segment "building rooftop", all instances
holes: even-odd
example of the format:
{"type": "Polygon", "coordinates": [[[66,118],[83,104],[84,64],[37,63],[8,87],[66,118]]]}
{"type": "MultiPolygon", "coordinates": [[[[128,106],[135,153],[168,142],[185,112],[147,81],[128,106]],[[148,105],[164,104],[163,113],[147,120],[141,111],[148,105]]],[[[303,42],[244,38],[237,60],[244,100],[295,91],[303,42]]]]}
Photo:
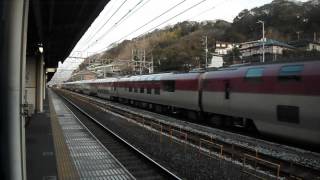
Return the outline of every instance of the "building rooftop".
{"type": "MultiPolygon", "coordinates": [[[[265,46],[277,46],[289,48],[291,49],[295,49],[295,47],[291,45],[287,44],[283,42],[272,39],[266,39],[265,44],[265,46]]],[[[264,43],[260,40],[256,41],[253,41],[241,43],[241,46],[246,45],[248,46],[242,49],[250,48],[261,47],[263,44],[264,43]]]]}
{"type": "Polygon", "coordinates": [[[300,39],[302,40],[297,40],[288,42],[289,45],[299,48],[300,47],[304,47],[309,44],[311,43],[314,44],[320,45],[320,42],[318,41],[311,40],[305,39],[300,39]]]}

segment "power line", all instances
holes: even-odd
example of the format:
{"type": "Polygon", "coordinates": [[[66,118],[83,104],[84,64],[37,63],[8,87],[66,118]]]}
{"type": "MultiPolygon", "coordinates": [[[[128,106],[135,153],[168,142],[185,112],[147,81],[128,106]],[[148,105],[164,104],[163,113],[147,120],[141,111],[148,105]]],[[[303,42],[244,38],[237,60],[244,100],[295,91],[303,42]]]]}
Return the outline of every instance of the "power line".
{"type": "Polygon", "coordinates": [[[228,1],[231,1],[229,0],[223,0],[220,4],[216,5],[213,6],[205,10],[190,18],[185,21],[190,21],[190,20],[202,15],[212,10],[225,3],[228,1]]]}
{"type": "MultiPolygon", "coordinates": [[[[177,14],[170,18],[166,20],[154,27],[146,31],[140,35],[139,34],[138,38],[153,30],[166,23],[170,21],[178,16],[179,16],[196,7],[206,1],[208,0],[203,0],[186,9],[177,14]]],[[[135,30],[129,34],[116,41],[112,43],[111,44],[111,45],[117,43],[133,33],[136,32],[137,29],[135,30]]],[[[95,52],[101,52],[107,49],[109,49],[107,48],[111,46],[109,44],[109,46],[104,48],[97,51],[95,52]]],[[[186,0],[182,1],[183,2],[186,0]]]]}
{"type": "Polygon", "coordinates": [[[108,19],[105,23],[101,26],[100,27],[96,32],[95,30],[95,34],[94,32],[92,37],[91,35],[89,42],[88,40],[89,43],[97,33],[107,24],[110,20],[119,10],[128,0],[124,0],[122,3],[117,9],[108,19]]]}
{"type": "Polygon", "coordinates": [[[184,0],[175,5],[170,8],[161,14],[154,18],[149,21],[143,25],[131,32],[123,37],[119,40],[116,42],[120,41],[125,38],[129,36],[142,28],[149,24],[155,20],[159,18],[165,14],[169,12],[180,5],[186,1],[187,0],[184,0]]]}
{"type": "Polygon", "coordinates": [[[139,10],[143,7],[152,0],[147,0],[146,2],[142,4],[142,5],[132,12],[132,14],[130,14],[130,16],[128,16],[122,21],[124,21],[129,17],[138,11],[139,10]]]}
{"type": "Polygon", "coordinates": [[[138,36],[138,38],[151,31],[152,31],[162,25],[170,21],[178,16],[180,16],[180,15],[185,13],[190,10],[196,7],[206,1],[208,0],[203,0],[198,3],[188,8],[172,17],[161,23],[154,27],[150,29],[144,33],[138,36]]]}
{"type": "MultiPolygon", "coordinates": [[[[164,12],[150,20],[146,23],[133,31],[126,35],[122,38],[120,40],[116,41],[113,43],[111,44],[115,44],[114,43],[119,41],[127,37],[137,31],[149,24],[162,16],[166,14],[174,9],[179,6],[187,0],[183,0],[181,1],[168,9],[164,12]]],[[[103,49],[105,49],[104,47],[103,49]]]]}
{"type": "Polygon", "coordinates": [[[164,15],[171,11],[177,7],[179,6],[187,0],[184,0],[180,2],[171,7],[164,12],[150,20],[149,21],[138,28],[134,30],[128,34],[124,36],[120,39],[116,41],[115,41],[109,45],[110,46],[104,48],[97,51],[95,52],[100,52],[106,49],[112,45],[124,39],[132,34],[136,32],[147,25],[164,15]]]}
{"type": "MultiPolygon", "coordinates": [[[[92,42],[92,43],[88,45],[86,49],[84,51],[86,50],[92,45],[96,43],[101,39],[103,38],[110,32],[124,21],[126,17],[128,17],[134,14],[136,12],[135,10],[132,14],[131,12],[141,4],[144,0],[140,0],[138,3],[125,14],[112,26],[103,34],[97,38],[97,40],[92,42]]],[[[142,8],[140,7],[142,7],[147,3],[145,3],[141,6],[140,6],[138,10],[142,8]]],[[[148,2],[151,0],[146,1],[148,2]]]]}
{"type": "MultiPolygon", "coordinates": [[[[107,10],[102,10],[107,12],[104,16],[108,17],[107,16],[109,15],[115,4],[114,2],[116,1],[111,1],[110,4],[110,8],[107,10]]],[[[86,37],[85,41],[84,39],[85,42],[92,38],[92,34],[90,36],[86,37]]],[[[99,16],[101,16],[100,14],[99,16]]]]}
{"type": "MultiPolygon", "coordinates": [[[[133,33],[136,32],[142,28],[149,24],[155,20],[159,18],[163,15],[167,13],[181,4],[187,0],[183,0],[176,5],[166,11],[158,16],[154,18],[140,27],[123,37],[117,41],[113,42],[111,45],[116,43],[122,40],[133,33]]],[[[168,19],[162,23],[156,26],[141,34],[139,37],[143,36],[146,33],[158,27],[167,22],[184,13],[192,9],[197,6],[206,1],[207,0],[204,0],[188,8],[174,16],[168,19]]],[[[139,10],[146,4],[152,0],[147,0],[146,2],[136,9],[135,8],[136,8],[137,5],[129,11],[126,15],[121,18],[120,19],[114,26],[118,23],[121,22],[121,23],[126,20],[126,19],[135,13],[139,10]],[[130,16],[127,16],[130,11],[132,11],[132,12],[130,15],[130,16]],[[134,9],[135,9],[133,12],[132,10],[134,9]]],[[[119,10],[127,0],[125,0],[112,15],[96,32],[96,33],[100,31],[107,23],[119,10]]],[[[220,4],[207,9],[204,11],[189,19],[188,20],[192,19],[205,13],[214,9],[218,6],[230,0],[226,0],[221,3],[220,4]]],[[[109,44],[109,46],[98,51],[93,52],[93,53],[105,50],[107,48],[111,46],[109,44]]],[[[137,3],[140,4],[140,3],[141,2],[137,3]]]]}

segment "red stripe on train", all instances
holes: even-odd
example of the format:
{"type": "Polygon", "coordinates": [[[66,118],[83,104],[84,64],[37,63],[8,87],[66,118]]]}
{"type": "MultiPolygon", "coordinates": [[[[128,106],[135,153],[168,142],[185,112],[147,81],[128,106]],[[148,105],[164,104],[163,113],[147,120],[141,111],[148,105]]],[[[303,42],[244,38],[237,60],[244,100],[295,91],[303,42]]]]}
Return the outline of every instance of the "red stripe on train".
{"type": "Polygon", "coordinates": [[[206,91],[211,91],[216,92],[225,91],[225,87],[227,82],[229,82],[230,92],[237,92],[256,93],[279,94],[288,94],[311,95],[320,95],[320,84],[318,83],[319,77],[317,76],[302,76],[300,81],[290,80],[280,80],[276,77],[263,77],[261,81],[247,80],[243,78],[222,79],[207,79],[204,81],[203,90],[206,91]]]}

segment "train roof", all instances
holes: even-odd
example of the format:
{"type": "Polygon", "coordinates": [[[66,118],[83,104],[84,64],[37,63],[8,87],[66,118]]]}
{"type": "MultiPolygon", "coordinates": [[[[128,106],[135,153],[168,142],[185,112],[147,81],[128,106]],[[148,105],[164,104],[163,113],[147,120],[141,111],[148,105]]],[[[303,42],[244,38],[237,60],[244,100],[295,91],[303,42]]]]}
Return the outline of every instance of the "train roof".
{"type": "Polygon", "coordinates": [[[312,74],[319,73],[320,65],[320,61],[296,61],[294,62],[286,63],[284,62],[280,63],[256,64],[252,65],[236,66],[224,68],[221,68],[217,70],[213,71],[209,71],[205,73],[204,77],[206,78],[210,78],[210,77],[214,78],[227,77],[236,77],[243,76],[245,72],[249,69],[256,68],[267,68],[269,72],[265,75],[271,75],[278,74],[279,71],[281,67],[288,66],[302,65],[304,66],[304,70],[303,74],[305,75],[308,74],[312,74]]]}
{"type": "Polygon", "coordinates": [[[120,77],[110,77],[103,79],[90,80],[86,80],[70,82],[62,83],[63,84],[69,84],[92,83],[98,83],[115,82],[120,81],[118,82],[131,81],[152,81],[167,80],[190,79],[198,79],[199,75],[204,73],[204,77],[207,78],[213,77],[217,78],[222,77],[226,77],[243,76],[244,72],[251,68],[260,68],[258,67],[267,68],[275,73],[279,71],[279,68],[286,65],[302,65],[309,66],[304,69],[306,70],[305,74],[312,74],[319,73],[320,65],[320,60],[311,60],[309,61],[301,61],[279,62],[264,63],[248,64],[242,64],[221,68],[216,69],[212,71],[210,71],[202,72],[204,71],[185,73],[174,73],[174,72],[154,74],[144,75],[140,75],[120,77]]]}
{"type": "Polygon", "coordinates": [[[118,80],[118,78],[113,77],[109,77],[107,78],[101,79],[97,79],[92,83],[101,83],[114,82],[118,80]]]}
{"type": "Polygon", "coordinates": [[[145,75],[141,75],[128,77],[124,77],[119,79],[120,82],[127,81],[152,81],[169,80],[186,79],[197,79],[198,77],[201,73],[163,73],[161,74],[157,74],[145,75]]]}

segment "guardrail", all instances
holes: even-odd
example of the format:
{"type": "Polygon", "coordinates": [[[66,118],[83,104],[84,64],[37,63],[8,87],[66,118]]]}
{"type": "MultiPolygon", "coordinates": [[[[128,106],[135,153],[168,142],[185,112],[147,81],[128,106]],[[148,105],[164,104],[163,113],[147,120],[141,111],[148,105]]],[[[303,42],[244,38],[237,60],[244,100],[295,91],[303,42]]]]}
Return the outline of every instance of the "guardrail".
{"type": "Polygon", "coordinates": [[[204,154],[212,158],[216,158],[217,157],[222,159],[223,157],[223,145],[217,144],[210,141],[204,139],[200,139],[199,142],[199,152],[200,154],[204,154]],[[203,153],[206,152],[208,153],[203,153]]]}
{"type": "Polygon", "coordinates": [[[274,174],[277,180],[278,179],[280,178],[280,164],[273,163],[265,160],[258,157],[252,156],[248,154],[244,154],[243,159],[243,172],[251,175],[260,179],[264,179],[263,176],[259,176],[257,172],[263,170],[261,169],[266,169],[270,170],[274,169],[275,170],[274,174]],[[254,172],[250,171],[253,169],[251,168],[244,168],[249,165],[252,165],[249,167],[253,167],[254,172]],[[269,168],[266,168],[267,167],[269,168]]]}

